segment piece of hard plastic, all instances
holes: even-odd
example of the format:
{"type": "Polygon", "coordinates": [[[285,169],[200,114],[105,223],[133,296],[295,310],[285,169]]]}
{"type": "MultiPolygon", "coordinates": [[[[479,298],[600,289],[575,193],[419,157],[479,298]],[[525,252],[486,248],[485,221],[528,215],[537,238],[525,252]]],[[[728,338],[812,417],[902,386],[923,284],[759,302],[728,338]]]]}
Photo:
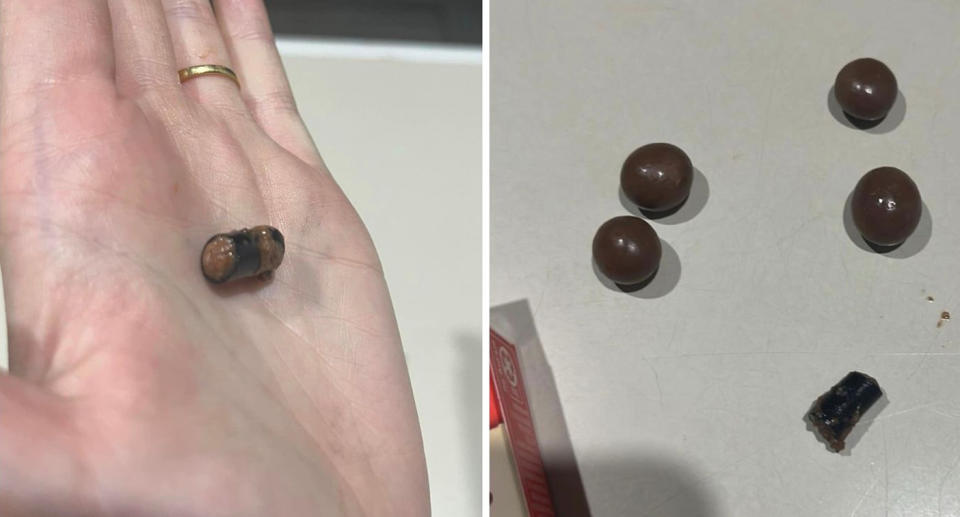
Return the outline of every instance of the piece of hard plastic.
{"type": "Polygon", "coordinates": [[[844,440],[865,412],[882,396],[882,392],[876,380],[872,377],[856,371],[847,374],[844,378],[816,400],[807,417],[821,436],[826,440],[834,451],[839,452],[845,448],[844,440]]]}

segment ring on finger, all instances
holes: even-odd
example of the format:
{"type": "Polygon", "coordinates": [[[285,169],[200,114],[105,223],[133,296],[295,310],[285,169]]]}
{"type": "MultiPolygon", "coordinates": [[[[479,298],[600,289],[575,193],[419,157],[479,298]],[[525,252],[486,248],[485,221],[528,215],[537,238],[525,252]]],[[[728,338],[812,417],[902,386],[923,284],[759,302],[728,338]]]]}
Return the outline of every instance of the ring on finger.
{"type": "Polygon", "coordinates": [[[213,64],[203,64],[182,69],[178,71],[179,79],[181,84],[192,79],[205,75],[215,74],[224,76],[230,79],[240,87],[240,83],[236,74],[229,68],[225,66],[213,64]]]}

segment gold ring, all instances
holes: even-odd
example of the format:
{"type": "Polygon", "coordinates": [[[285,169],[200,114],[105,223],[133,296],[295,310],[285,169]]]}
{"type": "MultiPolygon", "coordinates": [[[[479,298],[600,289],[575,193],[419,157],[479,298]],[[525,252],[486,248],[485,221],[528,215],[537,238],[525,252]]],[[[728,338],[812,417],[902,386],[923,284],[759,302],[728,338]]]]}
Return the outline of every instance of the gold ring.
{"type": "Polygon", "coordinates": [[[224,66],[212,64],[206,64],[202,65],[192,66],[178,71],[180,84],[192,79],[203,75],[216,74],[227,77],[235,82],[239,88],[240,83],[236,74],[229,68],[224,66]]]}

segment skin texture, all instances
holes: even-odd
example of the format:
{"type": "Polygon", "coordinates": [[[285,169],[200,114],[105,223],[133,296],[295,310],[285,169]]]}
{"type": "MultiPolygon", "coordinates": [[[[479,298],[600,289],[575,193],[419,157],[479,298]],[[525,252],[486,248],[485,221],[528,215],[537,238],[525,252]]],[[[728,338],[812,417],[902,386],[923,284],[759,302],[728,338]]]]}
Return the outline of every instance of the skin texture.
{"type": "Polygon", "coordinates": [[[607,221],[598,229],[593,242],[593,256],[601,272],[616,283],[624,285],[636,285],[648,279],[658,270],[662,252],[660,241],[655,231],[645,220],[631,216],[619,216],[607,221]]]}
{"type": "Polygon", "coordinates": [[[873,58],[862,58],[853,61],[844,66],[838,74],[835,81],[834,90],[838,103],[845,112],[854,118],[865,121],[875,121],[884,118],[892,107],[896,99],[898,88],[896,79],[892,71],[883,63],[873,58]]]}
{"type": "Polygon", "coordinates": [[[668,143],[654,143],[642,146],[631,153],[625,161],[621,170],[621,186],[627,197],[642,209],[654,212],[666,211],[677,207],[685,201],[689,195],[693,179],[693,165],[687,154],[680,148],[668,143]]]}
{"type": "Polygon", "coordinates": [[[893,167],[880,167],[870,171],[861,178],[855,187],[851,201],[851,209],[854,223],[861,235],[868,241],[881,246],[892,246],[899,245],[911,235],[917,227],[922,213],[922,201],[917,186],[907,174],[901,170],[893,167]]]}
{"type": "Polygon", "coordinates": [[[0,252],[10,340],[11,374],[0,376],[0,511],[2,516],[421,516],[429,514],[426,472],[419,427],[392,307],[375,249],[362,223],[321,160],[295,109],[260,0],[216,0],[217,18],[205,0],[0,0],[0,252]],[[284,230],[287,257],[270,282],[241,282],[215,287],[205,282],[196,259],[206,240],[216,232],[268,223],[284,230]],[[199,63],[222,63],[238,72],[243,90],[224,77],[207,76],[179,85],[176,69],[199,63]]]}

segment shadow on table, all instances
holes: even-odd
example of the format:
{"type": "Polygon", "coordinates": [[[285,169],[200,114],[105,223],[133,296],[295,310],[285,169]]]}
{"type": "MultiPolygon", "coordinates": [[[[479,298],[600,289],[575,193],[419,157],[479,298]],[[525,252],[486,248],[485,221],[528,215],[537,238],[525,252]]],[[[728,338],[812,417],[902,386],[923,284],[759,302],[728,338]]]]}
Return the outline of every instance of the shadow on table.
{"type": "Polygon", "coordinates": [[[592,260],[592,267],[597,280],[605,287],[614,291],[623,293],[636,298],[653,299],[665,296],[674,290],[679,283],[682,267],[678,253],[668,242],[660,239],[662,254],[659,267],[652,277],[639,284],[627,285],[615,283],[604,275],[600,270],[595,260],[592,260]]]}
{"type": "Polygon", "coordinates": [[[546,467],[557,517],[599,517],[608,515],[674,517],[717,517],[720,513],[716,501],[693,471],[680,462],[661,455],[642,455],[632,456],[628,453],[621,457],[604,459],[591,459],[585,465],[590,473],[591,484],[601,488],[606,497],[606,501],[595,501],[592,510],[584,494],[578,466],[574,464],[552,463],[546,467]]]}
{"type": "Polygon", "coordinates": [[[603,517],[609,515],[628,517],[643,515],[662,517],[714,517],[718,515],[717,505],[700,476],[679,458],[655,451],[624,451],[616,456],[596,455],[578,461],[572,445],[553,372],[535,327],[528,302],[522,300],[492,308],[491,313],[491,327],[515,345],[520,359],[520,367],[540,448],[544,469],[557,517],[603,517]],[[591,486],[604,495],[604,500],[589,502],[582,474],[589,471],[591,486]]]}

